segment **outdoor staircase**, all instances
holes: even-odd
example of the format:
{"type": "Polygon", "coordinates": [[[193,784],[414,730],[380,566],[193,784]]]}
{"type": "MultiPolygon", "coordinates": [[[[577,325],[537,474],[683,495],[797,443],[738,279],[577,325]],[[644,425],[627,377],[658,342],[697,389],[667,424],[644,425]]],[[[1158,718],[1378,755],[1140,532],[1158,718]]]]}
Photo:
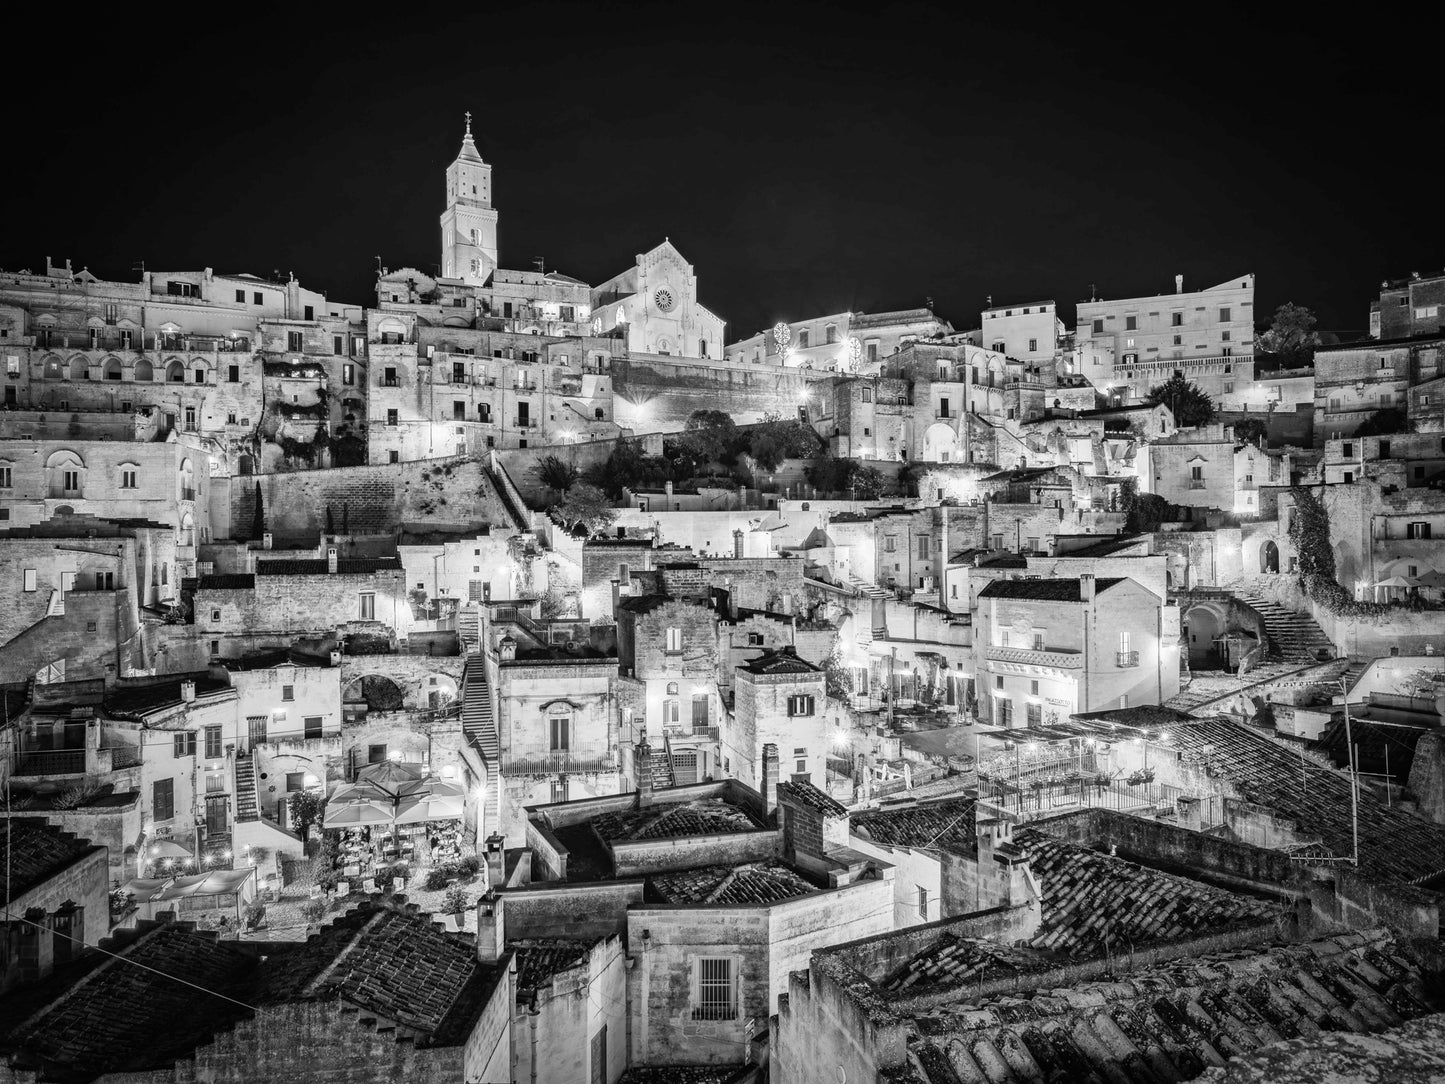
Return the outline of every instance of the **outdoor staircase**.
{"type": "Polygon", "coordinates": [[[237,822],[253,822],[261,819],[258,805],[256,767],[254,755],[247,752],[238,752],[235,757],[236,817],[237,822]]]}
{"type": "Polygon", "coordinates": [[[1240,592],[1236,596],[1259,613],[1264,620],[1271,656],[1278,659],[1306,662],[1318,661],[1321,657],[1332,658],[1336,654],[1334,645],[1318,624],[1308,614],[1290,610],[1256,595],[1240,592]]]}
{"type": "Polygon", "coordinates": [[[458,612],[457,623],[457,633],[460,639],[463,653],[470,654],[480,649],[481,630],[480,609],[476,604],[470,603],[461,607],[458,612]]]}
{"type": "Polygon", "coordinates": [[[850,573],[849,578],[849,583],[857,592],[865,597],[875,600],[888,600],[895,597],[892,592],[875,584],[864,580],[850,573]]]}
{"type": "Polygon", "coordinates": [[[467,655],[464,666],[462,697],[462,726],[466,738],[481,755],[487,773],[484,812],[484,827],[488,833],[500,830],[500,748],[489,685],[486,678],[484,657],[478,653],[467,655]]]}
{"type": "Polygon", "coordinates": [[[669,788],[675,785],[675,776],[672,764],[672,753],[669,739],[664,735],[662,747],[653,754],[650,761],[651,765],[652,783],[654,790],[669,788]]]}

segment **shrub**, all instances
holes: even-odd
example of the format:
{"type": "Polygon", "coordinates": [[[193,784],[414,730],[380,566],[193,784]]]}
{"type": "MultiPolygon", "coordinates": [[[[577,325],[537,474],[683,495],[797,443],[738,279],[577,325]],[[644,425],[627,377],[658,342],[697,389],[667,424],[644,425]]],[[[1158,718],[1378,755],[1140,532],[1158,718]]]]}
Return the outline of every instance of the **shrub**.
{"type": "Polygon", "coordinates": [[[458,876],[471,877],[475,876],[480,869],[481,861],[474,855],[469,855],[448,862],[444,867],[448,872],[458,876]]]}
{"type": "Polygon", "coordinates": [[[433,868],[428,872],[423,884],[424,889],[431,891],[443,889],[447,886],[449,874],[445,868],[433,868]]]}
{"type": "Polygon", "coordinates": [[[469,908],[469,901],[467,893],[459,887],[454,886],[446,891],[443,897],[441,909],[443,913],[454,914],[460,914],[469,908]]]}
{"type": "Polygon", "coordinates": [[[326,905],[320,900],[309,900],[301,905],[300,912],[309,924],[319,924],[326,912],[326,905]]]}
{"type": "Polygon", "coordinates": [[[59,809],[73,809],[81,806],[101,792],[102,785],[97,779],[88,778],[67,787],[52,800],[53,807],[59,809]]]}

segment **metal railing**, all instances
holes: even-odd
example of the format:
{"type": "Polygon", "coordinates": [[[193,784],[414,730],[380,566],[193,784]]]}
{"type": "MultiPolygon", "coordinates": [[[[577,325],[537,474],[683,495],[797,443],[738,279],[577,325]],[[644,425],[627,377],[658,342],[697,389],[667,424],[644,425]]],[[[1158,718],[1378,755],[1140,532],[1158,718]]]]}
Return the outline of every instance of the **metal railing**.
{"type": "Polygon", "coordinates": [[[989,646],[986,650],[986,657],[989,661],[1041,665],[1059,668],[1082,668],[1082,652],[1065,650],[1034,650],[1023,648],[989,646]]]}
{"type": "Polygon", "coordinates": [[[85,774],[87,761],[86,749],[78,749],[23,751],[14,774],[18,776],[39,776],[85,774]]]}
{"type": "Polygon", "coordinates": [[[1122,651],[1116,652],[1116,665],[1121,668],[1126,668],[1137,667],[1139,664],[1139,652],[1135,650],[1133,651],[1122,651]]]}
{"type": "Polygon", "coordinates": [[[603,772],[615,770],[615,762],[611,751],[603,747],[580,747],[570,749],[528,753],[519,755],[503,754],[501,758],[501,770],[504,775],[548,775],[566,773],[603,772]]]}

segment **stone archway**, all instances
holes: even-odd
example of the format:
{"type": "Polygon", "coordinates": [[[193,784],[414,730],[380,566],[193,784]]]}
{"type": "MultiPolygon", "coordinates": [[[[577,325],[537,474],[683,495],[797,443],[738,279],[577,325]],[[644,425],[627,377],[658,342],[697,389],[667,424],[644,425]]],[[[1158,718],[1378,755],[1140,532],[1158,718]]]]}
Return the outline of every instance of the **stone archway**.
{"type": "Polygon", "coordinates": [[[1223,659],[1216,641],[1228,629],[1227,617],[1219,608],[1211,604],[1201,603],[1190,607],[1184,612],[1181,623],[1191,669],[1201,670],[1220,669],[1223,659]]]}
{"type": "Polygon", "coordinates": [[[1279,570],[1279,550],[1276,543],[1271,539],[1266,541],[1260,546],[1259,566],[1261,574],[1277,574],[1279,570]]]}
{"type": "Polygon", "coordinates": [[[361,717],[372,712],[391,712],[403,710],[405,705],[405,690],[395,681],[385,675],[371,674],[355,678],[346,687],[343,694],[344,714],[354,717],[361,717]]]}

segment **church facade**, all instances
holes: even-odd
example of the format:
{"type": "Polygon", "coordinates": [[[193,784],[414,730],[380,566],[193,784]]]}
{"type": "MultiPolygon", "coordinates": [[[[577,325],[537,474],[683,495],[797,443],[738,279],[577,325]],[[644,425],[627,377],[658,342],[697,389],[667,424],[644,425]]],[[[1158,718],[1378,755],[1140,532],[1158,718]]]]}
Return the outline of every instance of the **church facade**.
{"type": "Polygon", "coordinates": [[[593,334],[604,334],[611,329],[625,326],[628,352],[722,360],[725,322],[698,302],[696,270],[667,239],[649,252],[638,255],[634,266],[592,289],[593,334]]]}

